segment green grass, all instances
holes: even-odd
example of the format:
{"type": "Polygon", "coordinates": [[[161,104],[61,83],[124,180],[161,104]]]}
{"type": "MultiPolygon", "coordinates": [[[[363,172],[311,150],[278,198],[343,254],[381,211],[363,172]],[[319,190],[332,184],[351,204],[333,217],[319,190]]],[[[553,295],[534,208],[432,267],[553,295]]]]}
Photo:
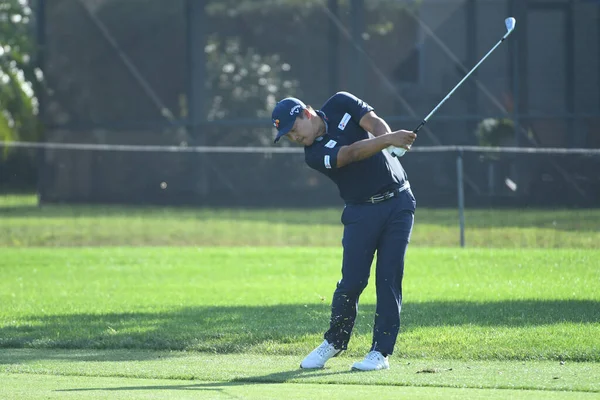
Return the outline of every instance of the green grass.
{"type": "MultiPolygon", "coordinates": [[[[340,220],[341,208],[300,210],[252,210],[154,207],[48,205],[38,208],[35,196],[0,196],[0,247],[49,246],[318,246],[339,246],[342,232],[340,220]]],[[[466,242],[469,247],[548,248],[596,248],[600,242],[600,209],[584,210],[508,210],[494,209],[476,210],[466,209],[466,242]]],[[[459,242],[458,214],[456,209],[434,210],[418,208],[412,240],[412,247],[440,247],[457,246],[459,242]]]]}
{"type": "MultiPolygon", "coordinates": [[[[352,372],[349,367],[353,359],[344,356],[332,359],[324,370],[302,370],[298,368],[298,358],[291,356],[237,355],[213,355],[204,353],[86,350],[21,350],[7,350],[0,368],[0,382],[4,379],[2,374],[23,375],[15,381],[27,381],[35,373],[37,381],[49,381],[40,377],[45,375],[74,377],[105,378],[92,381],[91,386],[59,379],[56,388],[65,395],[69,392],[109,392],[113,391],[134,393],[138,390],[165,389],[169,387],[195,389],[215,387],[247,389],[253,385],[272,383],[295,383],[297,393],[308,384],[321,384],[320,395],[330,394],[333,398],[342,398],[335,392],[349,388],[348,396],[352,396],[352,390],[367,393],[372,390],[368,398],[384,393],[422,394],[427,392],[402,387],[485,388],[488,397],[497,391],[495,398],[513,398],[518,395],[516,389],[527,390],[523,394],[529,398],[533,395],[544,398],[551,395],[550,391],[570,390],[582,395],[600,391],[600,381],[594,378],[600,374],[600,363],[564,363],[544,361],[527,362],[475,361],[404,359],[395,363],[390,370],[370,373],[352,372]],[[116,384],[106,378],[128,378],[116,384]],[[122,387],[118,391],[113,388],[118,385],[122,387]],[[534,390],[546,390],[535,394],[534,390]],[[150,380],[163,380],[156,383],[150,380]],[[334,386],[335,390],[325,389],[334,386]]],[[[461,393],[468,398],[477,394],[477,390],[456,390],[447,393],[461,393]]]]}
{"type": "MultiPolygon", "coordinates": [[[[89,249],[4,249],[0,265],[0,304],[0,347],[120,349],[124,348],[189,350],[218,353],[285,354],[301,356],[319,342],[328,321],[330,298],[340,272],[339,250],[326,248],[218,248],[214,249],[174,248],[93,248],[89,249]]],[[[405,272],[403,328],[395,357],[477,360],[545,360],[600,361],[600,250],[474,250],[417,248],[410,251],[405,272]]],[[[370,285],[361,298],[361,310],[349,355],[358,357],[369,349],[374,309],[374,285],[370,285]]]]}
{"type": "MultiPolygon", "coordinates": [[[[267,383],[241,380],[232,382],[167,379],[143,379],[116,377],[54,376],[15,374],[8,375],[0,374],[0,395],[12,399],[132,399],[240,399],[287,399],[291,400],[320,399],[390,399],[407,398],[451,400],[476,399],[546,399],[551,400],[598,399],[597,393],[577,391],[565,392],[560,389],[560,384],[555,385],[557,391],[485,388],[409,386],[397,385],[376,385],[372,382],[364,384],[356,383],[334,383],[326,384],[304,383],[313,381],[308,375],[326,375],[327,373],[306,373],[307,378],[275,383],[267,383]]],[[[341,372],[330,373],[337,378],[352,375],[341,372]]],[[[553,382],[560,382],[561,376],[548,377],[553,382]]],[[[488,378],[496,378],[498,371],[493,371],[488,378]]],[[[364,374],[360,380],[366,381],[364,374]]]]}
{"type": "Polygon", "coordinates": [[[348,351],[319,371],[299,371],[299,360],[319,342],[327,326],[332,292],[341,273],[340,210],[218,210],[150,207],[46,206],[39,208],[32,196],[0,196],[0,398],[288,398],[535,398],[552,399],[597,398],[600,387],[600,232],[600,210],[467,210],[467,249],[456,248],[458,237],[456,210],[418,210],[414,234],[406,260],[402,329],[389,371],[350,374],[348,366],[370,349],[375,297],[373,281],[362,295],[358,321],[348,351]]]}

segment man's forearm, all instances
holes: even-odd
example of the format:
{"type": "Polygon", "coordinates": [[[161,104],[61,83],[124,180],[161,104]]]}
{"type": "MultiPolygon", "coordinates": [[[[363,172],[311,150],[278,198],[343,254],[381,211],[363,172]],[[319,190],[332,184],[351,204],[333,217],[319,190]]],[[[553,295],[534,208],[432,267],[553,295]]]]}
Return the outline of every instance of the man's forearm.
{"type": "Polygon", "coordinates": [[[413,132],[401,130],[387,134],[383,134],[377,137],[372,137],[358,141],[346,146],[342,146],[339,151],[337,157],[337,168],[342,167],[353,162],[364,160],[391,146],[407,149],[414,141],[417,135],[413,132]]]}
{"type": "Polygon", "coordinates": [[[376,154],[391,145],[390,139],[382,133],[380,136],[372,138],[362,140],[355,142],[348,147],[349,157],[352,162],[359,161],[370,157],[376,154]]]}

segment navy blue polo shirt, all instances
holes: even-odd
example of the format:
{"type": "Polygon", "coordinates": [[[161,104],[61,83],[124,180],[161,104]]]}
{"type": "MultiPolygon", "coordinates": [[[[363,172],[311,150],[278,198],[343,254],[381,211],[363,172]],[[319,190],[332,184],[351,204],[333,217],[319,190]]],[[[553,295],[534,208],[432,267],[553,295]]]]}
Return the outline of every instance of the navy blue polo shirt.
{"type": "Polygon", "coordinates": [[[374,108],[352,94],[345,92],[338,92],[326,101],[324,105],[317,112],[326,124],[326,134],[320,137],[310,146],[305,147],[305,160],[308,166],[322,173],[328,177],[338,186],[340,197],[347,203],[360,203],[381,192],[401,186],[407,179],[406,173],[397,159],[388,154],[385,150],[376,154],[369,158],[348,164],[337,169],[337,155],[341,147],[370,137],[368,132],[363,129],[359,124],[360,119],[374,108]]]}

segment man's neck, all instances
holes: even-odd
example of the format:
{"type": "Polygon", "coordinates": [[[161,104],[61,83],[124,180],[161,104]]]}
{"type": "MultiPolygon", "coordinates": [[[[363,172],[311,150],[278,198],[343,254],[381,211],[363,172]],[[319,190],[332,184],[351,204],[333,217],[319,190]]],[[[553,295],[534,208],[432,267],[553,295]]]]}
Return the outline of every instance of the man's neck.
{"type": "Polygon", "coordinates": [[[318,116],[318,132],[316,137],[320,137],[325,135],[326,133],[326,128],[325,121],[320,117],[322,116],[318,116]]]}

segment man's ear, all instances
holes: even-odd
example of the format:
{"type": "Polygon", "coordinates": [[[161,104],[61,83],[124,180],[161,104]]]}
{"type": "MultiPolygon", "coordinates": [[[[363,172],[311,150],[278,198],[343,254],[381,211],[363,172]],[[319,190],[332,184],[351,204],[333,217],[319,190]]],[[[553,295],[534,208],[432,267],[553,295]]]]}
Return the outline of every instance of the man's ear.
{"type": "Polygon", "coordinates": [[[309,119],[311,119],[313,115],[310,113],[309,109],[305,108],[303,111],[305,117],[309,119]]]}

